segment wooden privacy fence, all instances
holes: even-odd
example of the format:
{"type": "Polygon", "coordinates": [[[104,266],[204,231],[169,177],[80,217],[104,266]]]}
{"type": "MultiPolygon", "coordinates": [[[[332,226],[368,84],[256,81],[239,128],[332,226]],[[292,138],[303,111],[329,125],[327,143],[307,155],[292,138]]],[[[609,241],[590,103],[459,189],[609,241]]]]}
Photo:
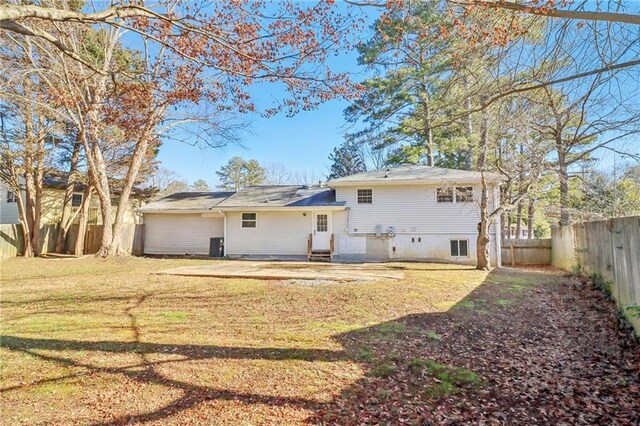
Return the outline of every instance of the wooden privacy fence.
{"type": "MultiPolygon", "coordinates": [[[[143,245],[144,225],[140,224],[124,224],[120,236],[121,245],[126,251],[134,255],[143,255],[143,245]]],[[[103,225],[88,225],[85,238],[85,253],[95,253],[99,250],[101,242],[103,229],[103,225]]]]}
{"type": "Polygon", "coordinates": [[[513,239],[511,240],[503,240],[501,244],[501,259],[503,266],[523,264],[550,264],[552,259],[551,250],[552,243],[550,239],[513,239]]]}
{"type": "MultiPolygon", "coordinates": [[[[0,258],[14,257],[22,254],[24,246],[23,242],[22,229],[20,224],[0,224],[0,258]]],[[[54,251],[57,237],[58,229],[57,224],[43,225],[40,229],[39,234],[40,248],[42,253],[49,253],[54,251]]]]}
{"type": "MultiPolygon", "coordinates": [[[[4,258],[17,256],[21,254],[24,248],[20,224],[2,224],[0,227],[0,258],[4,258]]],[[[140,224],[124,224],[121,235],[121,245],[125,250],[134,255],[143,255],[143,247],[144,225],[140,224]]],[[[49,224],[41,227],[40,232],[40,245],[42,254],[54,253],[56,241],[59,229],[57,224],[49,224]]],[[[90,254],[96,253],[99,249],[102,236],[103,225],[88,225],[86,231],[84,246],[84,254],[90,254]]],[[[69,231],[67,241],[66,252],[72,252],[75,242],[78,230],[78,226],[74,224],[69,231]]]]}
{"type": "Polygon", "coordinates": [[[633,216],[593,222],[586,222],[564,227],[557,227],[552,229],[553,254],[553,264],[564,269],[570,270],[579,268],[589,275],[598,274],[611,284],[610,290],[620,309],[634,326],[636,333],[640,335],[640,216],[633,216]]]}

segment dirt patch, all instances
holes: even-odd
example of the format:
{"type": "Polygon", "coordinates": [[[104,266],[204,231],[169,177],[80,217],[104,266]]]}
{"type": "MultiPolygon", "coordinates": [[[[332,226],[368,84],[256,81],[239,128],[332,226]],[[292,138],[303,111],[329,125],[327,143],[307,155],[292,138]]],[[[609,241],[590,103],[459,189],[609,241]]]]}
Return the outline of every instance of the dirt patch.
{"type": "Polygon", "coordinates": [[[322,264],[307,262],[278,262],[256,261],[215,261],[208,265],[185,266],[159,272],[158,274],[167,275],[212,277],[225,278],[245,278],[275,280],[314,280],[344,282],[365,281],[371,281],[388,279],[399,280],[405,277],[404,272],[393,269],[383,264],[351,264],[337,263],[322,264]]]}

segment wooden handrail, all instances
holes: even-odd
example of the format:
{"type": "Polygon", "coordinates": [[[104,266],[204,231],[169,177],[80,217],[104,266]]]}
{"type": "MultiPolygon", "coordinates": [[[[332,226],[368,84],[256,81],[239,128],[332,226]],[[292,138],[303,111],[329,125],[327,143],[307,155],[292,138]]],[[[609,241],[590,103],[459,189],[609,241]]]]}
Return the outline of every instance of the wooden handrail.
{"type": "Polygon", "coordinates": [[[330,239],[330,256],[331,262],[333,259],[334,247],[334,243],[335,237],[334,239],[334,235],[332,232],[330,239]]]}
{"type": "Polygon", "coordinates": [[[311,260],[312,254],[312,240],[313,234],[309,234],[308,240],[307,243],[307,254],[308,260],[311,260]]]}

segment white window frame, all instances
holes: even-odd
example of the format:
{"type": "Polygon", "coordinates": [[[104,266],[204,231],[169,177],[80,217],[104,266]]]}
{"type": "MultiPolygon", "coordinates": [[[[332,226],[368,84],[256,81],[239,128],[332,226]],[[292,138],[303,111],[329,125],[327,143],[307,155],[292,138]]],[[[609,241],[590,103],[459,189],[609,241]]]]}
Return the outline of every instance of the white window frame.
{"type": "Polygon", "coordinates": [[[450,257],[455,258],[470,258],[469,241],[468,239],[460,238],[450,238],[449,243],[450,257]],[[460,246],[459,242],[461,241],[465,241],[467,246],[467,252],[466,256],[460,255],[460,246]],[[456,241],[458,245],[458,255],[453,255],[451,252],[451,242],[456,241]]]}
{"type": "Polygon", "coordinates": [[[17,203],[17,196],[16,192],[10,189],[8,189],[6,193],[6,202],[9,203],[17,203]]]}
{"type": "Polygon", "coordinates": [[[258,216],[257,212],[241,212],[241,219],[240,224],[242,229],[257,229],[258,216]],[[244,214],[251,214],[255,215],[255,219],[244,219],[244,214]],[[256,225],[252,227],[246,227],[244,226],[245,222],[252,222],[256,225]]]}
{"type": "Polygon", "coordinates": [[[373,205],[374,203],[374,192],[373,188],[356,188],[356,204],[359,205],[373,205]],[[369,203],[361,203],[359,200],[359,196],[358,192],[361,191],[367,191],[365,190],[371,191],[371,202],[369,203]]]}

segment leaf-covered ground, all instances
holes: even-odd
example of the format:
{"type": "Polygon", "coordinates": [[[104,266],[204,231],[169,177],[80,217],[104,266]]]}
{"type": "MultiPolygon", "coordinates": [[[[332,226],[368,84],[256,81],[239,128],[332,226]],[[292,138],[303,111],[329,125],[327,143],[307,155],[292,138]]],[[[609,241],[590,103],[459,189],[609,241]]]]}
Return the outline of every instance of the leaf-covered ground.
{"type": "Polygon", "coordinates": [[[551,270],[500,271],[488,274],[461,266],[426,264],[391,264],[406,271],[405,280],[362,283],[309,285],[294,282],[157,276],[151,272],[202,261],[144,259],[86,260],[14,259],[2,262],[2,321],[0,353],[0,419],[8,424],[338,424],[549,424],[635,424],[640,418],[640,350],[616,324],[615,309],[601,294],[551,270]]]}
{"type": "Polygon", "coordinates": [[[379,339],[377,335],[385,324],[343,335],[339,339],[344,346],[366,354],[368,361],[367,376],[319,411],[313,421],[329,424],[391,423],[396,424],[581,424],[589,425],[620,424],[638,425],[640,420],[640,345],[630,337],[630,330],[618,324],[614,305],[595,289],[564,276],[549,268],[536,271],[506,270],[492,273],[487,281],[446,313],[410,315],[397,321],[406,331],[392,340],[379,339]]]}

